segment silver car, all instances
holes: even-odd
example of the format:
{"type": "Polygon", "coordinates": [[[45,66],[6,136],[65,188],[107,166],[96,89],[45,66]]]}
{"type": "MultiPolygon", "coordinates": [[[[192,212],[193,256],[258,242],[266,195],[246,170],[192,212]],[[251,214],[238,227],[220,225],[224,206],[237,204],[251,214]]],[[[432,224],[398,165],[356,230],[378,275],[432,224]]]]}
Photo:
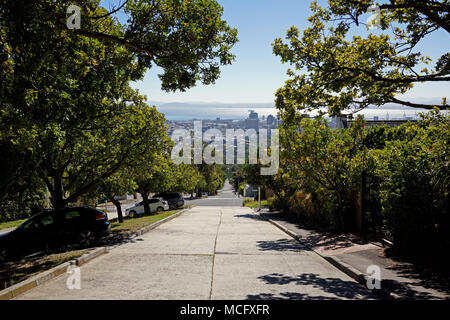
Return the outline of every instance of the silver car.
{"type": "MultiPolygon", "coordinates": [[[[160,212],[169,210],[169,206],[167,201],[166,201],[161,198],[150,198],[149,201],[150,212],[160,212]]],[[[143,201],[136,203],[133,207],[127,208],[125,211],[125,216],[129,216],[128,215],[132,217],[138,215],[143,215],[145,212],[144,205],[144,201],[143,201]]]]}

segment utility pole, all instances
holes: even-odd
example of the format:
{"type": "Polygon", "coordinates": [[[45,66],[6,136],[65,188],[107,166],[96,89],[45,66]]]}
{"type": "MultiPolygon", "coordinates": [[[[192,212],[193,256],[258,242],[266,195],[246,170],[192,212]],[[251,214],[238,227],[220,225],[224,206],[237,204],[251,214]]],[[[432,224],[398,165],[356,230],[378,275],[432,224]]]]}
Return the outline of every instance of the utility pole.
{"type": "Polygon", "coordinates": [[[258,186],[258,197],[259,205],[259,209],[258,211],[262,210],[261,209],[261,188],[262,187],[258,186]]]}

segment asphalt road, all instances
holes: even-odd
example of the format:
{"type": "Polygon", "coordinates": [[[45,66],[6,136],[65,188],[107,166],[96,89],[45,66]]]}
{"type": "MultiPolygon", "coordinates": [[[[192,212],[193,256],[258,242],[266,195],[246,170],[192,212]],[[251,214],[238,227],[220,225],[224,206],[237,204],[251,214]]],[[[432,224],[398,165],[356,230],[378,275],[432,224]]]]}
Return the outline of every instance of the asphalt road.
{"type": "Polygon", "coordinates": [[[371,297],[368,290],[331,265],[322,258],[305,248],[269,223],[260,219],[251,209],[237,206],[242,199],[237,199],[230,190],[224,190],[215,199],[211,198],[197,201],[198,205],[185,213],[130,242],[117,247],[81,267],[81,289],[68,289],[66,283],[69,275],[64,274],[19,296],[18,299],[281,299],[362,299],[371,297]]]}
{"type": "Polygon", "coordinates": [[[243,197],[238,198],[234,193],[230,184],[226,180],[224,187],[224,189],[218,192],[218,195],[214,196],[208,196],[207,198],[197,199],[193,199],[185,198],[185,204],[188,205],[204,206],[223,207],[232,207],[236,206],[238,207],[242,206],[243,197]]]}

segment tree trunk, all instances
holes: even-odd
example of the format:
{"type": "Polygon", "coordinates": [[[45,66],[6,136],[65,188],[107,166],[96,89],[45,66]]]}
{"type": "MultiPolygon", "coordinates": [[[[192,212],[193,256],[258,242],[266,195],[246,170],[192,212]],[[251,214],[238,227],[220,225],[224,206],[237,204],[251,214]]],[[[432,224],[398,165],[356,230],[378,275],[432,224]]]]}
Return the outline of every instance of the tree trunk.
{"type": "Polygon", "coordinates": [[[50,188],[51,201],[53,209],[57,210],[58,209],[62,209],[66,207],[68,203],[67,202],[65,198],[64,200],[64,196],[62,188],[56,184],[50,188]]]}
{"type": "Polygon", "coordinates": [[[144,205],[145,215],[150,215],[151,213],[149,203],[149,198],[148,200],[149,193],[147,192],[141,192],[142,197],[143,199],[144,205]]]}
{"type": "Polygon", "coordinates": [[[62,209],[66,207],[69,202],[65,199],[65,195],[64,190],[62,184],[61,177],[56,174],[52,176],[53,180],[52,182],[50,178],[44,178],[44,181],[47,186],[48,189],[50,194],[50,199],[53,209],[62,209]]]}
{"type": "Polygon", "coordinates": [[[121,204],[119,200],[115,199],[115,196],[113,196],[109,198],[112,203],[116,206],[117,213],[118,215],[118,219],[119,223],[122,223],[123,221],[123,216],[121,206],[121,204]]]}

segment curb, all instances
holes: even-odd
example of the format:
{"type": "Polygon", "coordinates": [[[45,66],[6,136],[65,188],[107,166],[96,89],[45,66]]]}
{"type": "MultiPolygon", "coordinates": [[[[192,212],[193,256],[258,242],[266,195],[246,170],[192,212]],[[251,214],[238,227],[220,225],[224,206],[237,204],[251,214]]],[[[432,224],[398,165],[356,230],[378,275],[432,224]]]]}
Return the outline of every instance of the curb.
{"type": "MultiPolygon", "coordinates": [[[[367,288],[366,284],[369,278],[366,274],[362,273],[350,265],[344,262],[338,258],[333,256],[327,256],[322,254],[317,250],[302,241],[300,236],[278,223],[274,221],[269,218],[264,214],[259,214],[261,217],[290,236],[292,237],[313,252],[318,255],[338,269],[346,274],[359,283],[363,285],[367,288]]],[[[398,299],[400,297],[384,289],[368,289],[373,293],[383,299],[390,300],[398,299]]]]}
{"type": "Polygon", "coordinates": [[[101,255],[108,253],[108,251],[109,251],[107,247],[99,247],[91,252],[87,253],[76,259],[75,259],[73,264],[77,265],[75,266],[80,266],[100,256],[101,255]]]}
{"type": "MultiPolygon", "coordinates": [[[[149,225],[134,232],[127,232],[122,235],[122,239],[132,239],[136,237],[146,233],[164,223],[171,220],[192,209],[192,206],[191,208],[187,208],[177,213],[160,220],[149,225]]],[[[114,249],[115,245],[111,247],[114,249]]]]}
{"type": "MultiPolygon", "coordinates": [[[[69,267],[75,265],[79,267],[100,256],[109,252],[109,247],[106,246],[97,248],[90,252],[83,255],[76,259],[68,261],[48,270],[42,272],[30,278],[5,289],[0,291],[0,300],[10,300],[30,290],[51,280],[64,273],[66,273],[69,267]]],[[[157,227],[162,224],[179,216],[192,208],[188,208],[156,222],[133,233],[128,233],[129,236],[134,237],[141,235],[157,227]]]]}
{"type": "Polygon", "coordinates": [[[136,237],[148,232],[153,229],[164,223],[173,219],[190,210],[192,208],[187,208],[189,209],[185,209],[177,213],[167,217],[141,229],[135,232],[127,233],[132,237],[136,237]]]}
{"type": "Polygon", "coordinates": [[[108,252],[107,247],[101,247],[87,253],[76,259],[68,261],[57,266],[53,268],[42,272],[32,277],[14,285],[5,289],[0,292],[0,300],[9,300],[20,295],[21,294],[47,282],[53,279],[62,274],[67,272],[68,268],[73,265],[80,266],[86,263],[99,256],[108,252]]]}

